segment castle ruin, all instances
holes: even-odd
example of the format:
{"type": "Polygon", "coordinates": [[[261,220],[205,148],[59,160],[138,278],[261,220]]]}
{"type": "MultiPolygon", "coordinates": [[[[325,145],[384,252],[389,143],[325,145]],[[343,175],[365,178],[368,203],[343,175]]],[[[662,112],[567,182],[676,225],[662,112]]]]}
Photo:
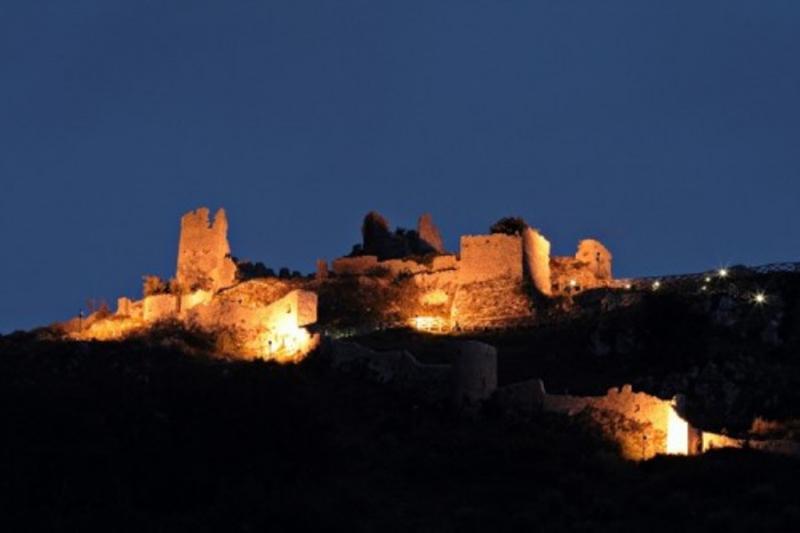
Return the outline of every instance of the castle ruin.
{"type": "Polygon", "coordinates": [[[186,214],[181,218],[181,228],[178,249],[176,279],[179,285],[191,291],[198,290],[216,291],[234,284],[236,275],[236,266],[230,256],[230,249],[227,238],[228,224],[225,209],[219,209],[214,217],[213,222],[209,224],[209,210],[203,207],[186,214]]]}
{"type": "MultiPolygon", "coordinates": [[[[517,219],[502,232],[461,236],[459,253],[446,253],[440,234],[429,215],[420,216],[417,231],[391,231],[385,218],[374,212],[367,215],[362,228],[363,242],[348,256],[317,262],[316,274],[308,277],[266,275],[247,279],[230,254],[225,211],[220,209],[210,223],[208,208],[201,208],[182,216],[175,278],[168,283],[149,276],[142,299],[119,298],[115,314],[99,312],[63,323],[62,328],[72,339],[117,340],[160,324],[174,324],[214,334],[220,356],[250,359],[259,358],[283,362],[299,362],[318,345],[322,333],[335,334],[342,324],[355,328],[412,327],[419,330],[457,335],[461,331],[518,327],[535,324],[540,307],[553,304],[569,306],[574,295],[599,287],[620,288],[626,286],[612,277],[612,254],[598,240],[581,240],[573,257],[551,257],[549,241],[538,231],[517,219]]],[[[659,453],[694,454],[716,447],[752,447],[784,453],[800,453],[798,447],[783,441],[747,441],[692,428],[681,414],[680,398],[665,400],[624,387],[611,389],[605,396],[579,396],[548,394],[538,379],[497,387],[497,352],[486,344],[465,342],[453,365],[422,365],[409,353],[378,354],[345,342],[334,345],[333,357],[343,364],[363,359],[382,381],[405,380],[424,385],[424,395],[441,394],[450,382],[452,400],[460,410],[471,411],[481,402],[495,397],[501,407],[524,411],[541,410],[576,416],[587,416],[620,445],[623,457],[642,460],[659,453]]]]}
{"type": "Polygon", "coordinates": [[[171,320],[215,333],[222,341],[222,352],[249,357],[288,358],[307,352],[314,338],[306,328],[317,322],[317,305],[321,306],[325,316],[323,327],[334,327],[341,322],[363,327],[407,327],[443,333],[531,325],[536,319],[537,298],[568,298],[580,291],[615,284],[611,272],[611,253],[596,240],[581,241],[576,257],[550,257],[550,242],[538,231],[527,226],[514,232],[461,236],[458,254],[446,252],[441,234],[428,213],[419,217],[416,231],[391,230],[388,221],[377,212],[367,213],[362,226],[362,241],[350,255],[334,259],[329,270],[327,261],[317,261],[316,275],[309,278],[261,277],[246,280],[232,257],[227,237],[228,219],[222,208],[210,220],[208,208],[202,207],[181,217],[176,274],[171,282],[152,281],[140,301],[120,297],[116,314],[109,318],[88,317],[74,335],[83,338],[117,338],[150,325],[171,320]],[[343,311],[338,300],[347,300],[350,306],[343,311]]]}

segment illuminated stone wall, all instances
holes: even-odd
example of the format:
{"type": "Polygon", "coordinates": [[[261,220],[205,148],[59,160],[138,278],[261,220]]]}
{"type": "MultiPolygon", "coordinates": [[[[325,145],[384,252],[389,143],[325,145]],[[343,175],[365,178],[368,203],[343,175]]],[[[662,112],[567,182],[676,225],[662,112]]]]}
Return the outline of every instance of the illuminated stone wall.
{"type": "Polygon", "coordinates": [[[317,322],[317,295],[313,292],[302,290],[293,290],[285,296],[266,307],[265,310],[266,324],[271,325],[284,323],[296,327],[305,326],[317,322]]]}
{"type": "Polygon", "coordinates": [[[203,207],[182,216],[178,254],[176,280],[184,290],[193,291],[199,289],[215,291],[234,284],[236,279],[236,267],[230,256],[230,249],[227,237],[228,224],[225,212],[222,208],[215,215],[212,225],[209,221],[209,210],[203,207]]]}
{"type": "Polygon", "coordinates": [[[145,322],[151,323],[176,317],[178,312],[179,301],[177,296],[169,294],[159,294],[147,296],[143,299],[143,318],[145,322]]]}
{"type": "Polygon", "coordinates": [[[368,256],[345,257],[335,259],[332,263],[332,269],[335,274],[340,275],[363,275],[378,266],[378,260],[377,256],[368,256]]]}
{"type": "Polygon", "coordinates": [[[275,278],[265,278],[246,281],[217,293],[211,300],[203,304],[199,304],[185,311],[186,320],[202,328],[210,330],[234,327],[246,329],[258,329],[267,318],[267,307],[285,296],[299,284],[288,280],[283,280],[275,278]]]}
{"type": "Polygon", "coordinates": [[[492,280],[459,285],[454,296],[451,312],[451,320],[456,330],[465,331],[480,329],[497,329],[528,326],[532,324],[535,318],[533,303],[530,297],[524,290],[521,280],[499,278],[492,280]]]}
{"type": "Polygon", "coordinates": [[[412,275],[435,272],[442,270],[454,269],[458,267],[457,257],[453,255],[442,255],[434,257],[428,262],[420,262],[409,259],[391,259],[379,261],[377,256],[360,256],[339,258],[333,261],[332,266],[333,272],[339,275],[382,275],[394,277],[401,275],[412,275]]]}
{"type": "Polygon", "coordinates": [[[459,281],[462,285],[499,279],[503,279],[521,283],[523,272],[523,257],[522,240],[520,236],[500,234],[490,235],[472,235],[462,236],[460,242],[459,281]]]}
{"type": "Polygon", "coordinates": [[[528,227],[522,232],[523,243],[524,261],[525,269],[533,285],[541,294],[549,296],[552,292],[552,286],[550,264],[550,245],[549,241],[533,228],[528,227]]]}
{"type": "Polygon", "coordinates": [[[213,297],[213,292],[202,290],[198,290],[187,294],[182,294],[180,297],[180,315],[185,316],[192,309],[197,306],[203,304],[207,304],[211,302],[213,297]]]}
{"type": "Polygon", "coordinates": [[[595,277],[599,281],[608,281],[613,279],[612,272],[612,256],[608,249],[598,241],[593,239],[585,239],[579,243],[575,258],[584,264],[595,277]]]}
{"type": "Polygon", "coordinates": [[[545,394],[542,407],[546,411],[558,412],[572,416],[585,416],[600,426],[606,435],[620,445],[622,455],[627,458],[636,460],[647,459],[661,453],[667,453],[670,416],[673,403],[642,392],[633,392],[630,385],[625,385],[621,389],[611,388],[605,396],[591,397],[545,394]]]}

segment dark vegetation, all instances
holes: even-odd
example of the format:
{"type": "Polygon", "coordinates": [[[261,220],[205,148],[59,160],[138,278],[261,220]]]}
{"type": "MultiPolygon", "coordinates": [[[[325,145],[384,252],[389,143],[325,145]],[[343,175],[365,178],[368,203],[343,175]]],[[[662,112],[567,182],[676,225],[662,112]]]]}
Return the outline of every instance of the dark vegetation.
{"type": "MultiPolygon", "coordinates": [[[[476,419],[459,418],[443,406],[428,404],[384,387],[329,369],[322,350],[297,367],[209,358],[216,340],[172,325],[151,330],[147,335],[118,343],[62,342],[46,331],[0,336],[0,527],[4,531],[261,531],[265,530],[430,531],[796,531],[800,525],[799,460],[744,450],[723,450],[696,457],[660,457],[638,465],[620,460],[614,447],[576,419],[542,414],[524,422],[502,418],[490,403],[476,419]]],[[[800,281],[795,273],[748,277],[743,273],[705,293],[690,285],[634,294],[635,304],[608,308],[606,304],[630,293],[599,292],[580,295],[580,313],[568,316],[540,308],[542,325],[534,329],[471,335],[498,347],[501,384],[541,376],[550,391],[595,395],[625,383],[665,398],[679,392],[687,395],[692,421],[711,429],[745,430],[754,416],[784,420],[800,417],[800,281]],[[740,304],[757,288],[770,297],[764,307],[740,304]]],[[[407,348],[425,362],[450,362],[458,339],[388,329],[356,339],[377,349],[407,348]]],[[[354,326],[370,319],[380,322],[379,301],[363,300],[357,280],[341,278],[320,308],[320,321],[349,316],[354,326]]],[[[386,287],[395,298],[401,287],[386,287]]]]}
{"type": "MultiPolygon", "coordinates": [[[[612,447],[567,418],[541,415],[524,424],[495,418],[490,407],[479,419],[460,419],[441,407],[424,405],[390,390],[330,370],[319,352],[298,367],[217,360],[204,356],[211,340],[191,333],[162,328],[145,337],[118,343],[66,343],[48,339],[43,333],[0,336],[0,409],[4,430],[0,445],[0,507],[6,531],[281,531],[285,530],[408,531],[733,531],[795,530],[800,520],[800,503],[796,488],[800,463],[791,459],[745,451],[724,451],[691,458],[662,457],[640,465],[620,461],[612,447]]],[[[525,338],[507,340],[509,348],[525,338]]]]}
{"type": "Polygon", "coordinates": [[[236,277],[238,281],[246,281],[254,279],[267,278],[295,279],[304,277],[302,273],[296,270],[291,270],[286,267],[280,267],[277,274],[275,270],[266,266],[263,262],[253,262],[239,259],[234,257],[233,259],[236,264],[236,277]]]}
{"type": "Polygon", "coordinates": [[[520,235],[528,225],[522,217],[504,217],[495,222],[490,228],[490,233],[495,234],[520,235]]]}

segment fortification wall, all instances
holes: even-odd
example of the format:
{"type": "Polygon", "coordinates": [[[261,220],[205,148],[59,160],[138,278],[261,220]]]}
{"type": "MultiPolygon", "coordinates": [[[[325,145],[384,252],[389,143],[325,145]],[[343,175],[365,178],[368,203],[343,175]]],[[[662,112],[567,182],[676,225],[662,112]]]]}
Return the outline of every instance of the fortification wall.
{"type": "Polygon", "coordinates": [[[429,271],[430,267],[429,266],[412,260],[396,259],[391,259],[389,260],[381,261],[378,266],[386,269],[391,277],[396,277],[400,275],[412,275],[429,271]]]}
{"type": "Polygon", "coordinates": [[[102,341],[123,339],[122,338],[140,331],[146,326],[142,320],[124,316],[112,316],[94,322],[82,330],[71,334],[72,338],[84,340],[97,340],[102,341]]]}
{"type": "Polygon", "coordinates": [[[609,250],[603,244],[596,240],[592,239],[585,239],[580,242],[575,257],[576,259],[586,264],[590,270],[599,281],[608,281],[613,279],[612,272],[612,256],[609,250]]]}
{"type": "Polygon", "coordinates": [[[151,323],[176,317],[179,309],[179,300],[177,296],[170,294],[159,294],[147,296],[143,299],[143,321],[151,323]]]}
{"type": "Polygon", "coordinates": [[[132,300],[126,297],[119,297],[117,300],[116,314],[120,316],[130,316],[132,304],[133,304],[132,300]]]}
{"type": "Polygon", "coordinates": [[[600,287],[616,286],[621,285],[613,280],[612,269],[612,257],[610,252],[598,241],[591,239],[580,241],[575,257],[552,257],[550,263],[552,288],[554,294],[572,294],[585,290],[600,287]]]}
{"type": "Polygon", "coordinates": [[[585,290],[608,285],[610,283],[599,280],[587,264],[573,257],[553,257],[551,260],[551,272],[552,294],[574,294],[585,290]]]}
{"type": "Polygon", "coordinates": [[[213,292],[202,290],[198,290],[187,294],[180,295],[180,313],[182,316],[186,315],[188,311],[197,306],[202,304],[206,304],[210,303],[213,297],[213,292]]]}
{"type": "Polygon", "coordinates": [[[600,426],[609,437],[620,444],[622,455],[627,458],[639,460],[650,458],[657,454],[667,453],[671,414],[673,411],[672,402],[640,392],[633,392],[630,385],[625,385],[621,389],[611,388],[605,396],[593,397],[585,397],[545,394],[542,405],[543,410],[566,414],[571,416],[582,415],[587,416],[600,426]]]}
{"type": "Polygon", "coordinates": [[[449,254],[447,255],[439,255],[434,257],[432,262],[432,266],[431,270],[435,272],[439,271],[457,269],[459,265],[458,263],[458,259],[456,255],[449,254]]]}
{"type": "Polygon", "coordinates": [[[181,218],[181,227],[179,243],[176,278],[178,284],[191,291],[202,289],[213,291],[235,284],[236,279],[236,267],[230,256],[230,249],[227,237],[228,224],[225,212],[222,208],[216,213],[213,224],[209,224],[209,210],[203,207],[186,214],[181,218]]]}
{"type": "Polygon", "coordinates": [[[317,322],[317,295],[313,292],[295,289],[277,280],[252,280],[219,294],[207,303],[199,303],[184,314],[186,321],[204,329],[217,332],[221,339],[219,349],[227,355],[248,358],[261,357],[283,360],[295,360],[309,351],[317,341],[302,327],[317,322]]]}
{"type": "Polygon", "coordinates": [[[332,263],[332,271],[338,275],[367,275],[378,272],[384,271],[387,276],[396,277],[400,275],[414,275],[458,268],[458,262],[455,255],[441,255],[433,258],[430,264],[419,262],[409,259],[390,259],[379,261],[377,256],[364,256],[346,257],[335,259],[332,263]]]}
{"type": "Polygon", "coordinates": [[[536,230],[527,226],[523,232],[523,248],[525,269],[531,281],[536,289],[543,295],[551,295],[552,291],[552,286],[550,264],[550,242],[536,230]]]}
{"type": "Polygon", "coordinates": [[[725,435],[709,432],[702,432],[702,451],[706,452],[712,449],[725,448],[741,448],[745,444],[743,440],[730,437],[725,435]]]}
{"type": "Polygon", "coordinates": [[[317,321],[317,295],[313,292],[302,290],[293,290],[282,298],[266,307],[265,310],[266,321],[271,329],[282,327],[295,328],[311,324],[317,321]]]}
{"type": "Polygon", "coordinates": [[[458,330],[492,329],[518,327],[530,325],[534,322],[535,316],[532,299],[524,291],[520,279],[495,278],[487,281],[459,285],[455,292],[451,313],[451,320],[454,328],[458,330]]]}
{"type": "Polygon", "coordinates": [[[404,350],[390,351],[376,351],[355,343],[330,341],[324,352],[334,367],[356,372],[370,379],[410,391],[428,401],[447,402],[460,411],[473,412],[479,407],[480,403],[489,399],[497,388],[497,354],[494,347],[477,341],[467,341],[459,344],[454,365],[442,364],[422,364],[410,353],[404,350]]]}
{"type": "Polygon", "coordinates": [[[344,257],[333,260],[331,267],[333,272],[338,275],[363,275],[378,266],[378,257],[369,255],[367,256],[344,257]]]}
{"type": "Polygon", "coordinates": [[[483,282],[502,278],[516,282],[521,282],[523,273],[523,254],[521,237],[516,235],[494,234],[490,235],[462,236],[460,242],[459,283],[464,284],[483,282]]]}
{"type": "Polygon", "coordinates": [[[204,303],[199,303],[185,311],[185,315],[188,320],[205,329],[233,328],[252,329],[260,329],[268,318],[267,308],[288,294],[294,288],[296,284],[283,280],[270,278],[251,280],[241,283],[217,293],[212,299],[204,303]]]}

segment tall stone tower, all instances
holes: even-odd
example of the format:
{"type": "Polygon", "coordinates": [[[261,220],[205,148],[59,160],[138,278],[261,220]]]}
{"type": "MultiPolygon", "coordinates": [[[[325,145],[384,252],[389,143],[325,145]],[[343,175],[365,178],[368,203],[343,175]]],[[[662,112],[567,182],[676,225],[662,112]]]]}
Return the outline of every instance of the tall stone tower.
{"type": "Polygon", "coordinates": [[[438,253],[444,253],[445,251],[443,241],[440,233],[433,221],[432,216],[428,213],[424,213],[419,218],[417,226],[417,230],[420,240],[434,251],[438,253]]]}
{"type": "Polygon", "coordinates": [[[193,291],[199,289],[215,291],[234,284],[236,276],[236,266],[231,257],[227,235],[228,223],[224,209],[218,210],[211,225],[209,221],[209,210],[205,206],[188,213],[182,217],[178,254],[176,280],[185,290],[193,291]]]}

